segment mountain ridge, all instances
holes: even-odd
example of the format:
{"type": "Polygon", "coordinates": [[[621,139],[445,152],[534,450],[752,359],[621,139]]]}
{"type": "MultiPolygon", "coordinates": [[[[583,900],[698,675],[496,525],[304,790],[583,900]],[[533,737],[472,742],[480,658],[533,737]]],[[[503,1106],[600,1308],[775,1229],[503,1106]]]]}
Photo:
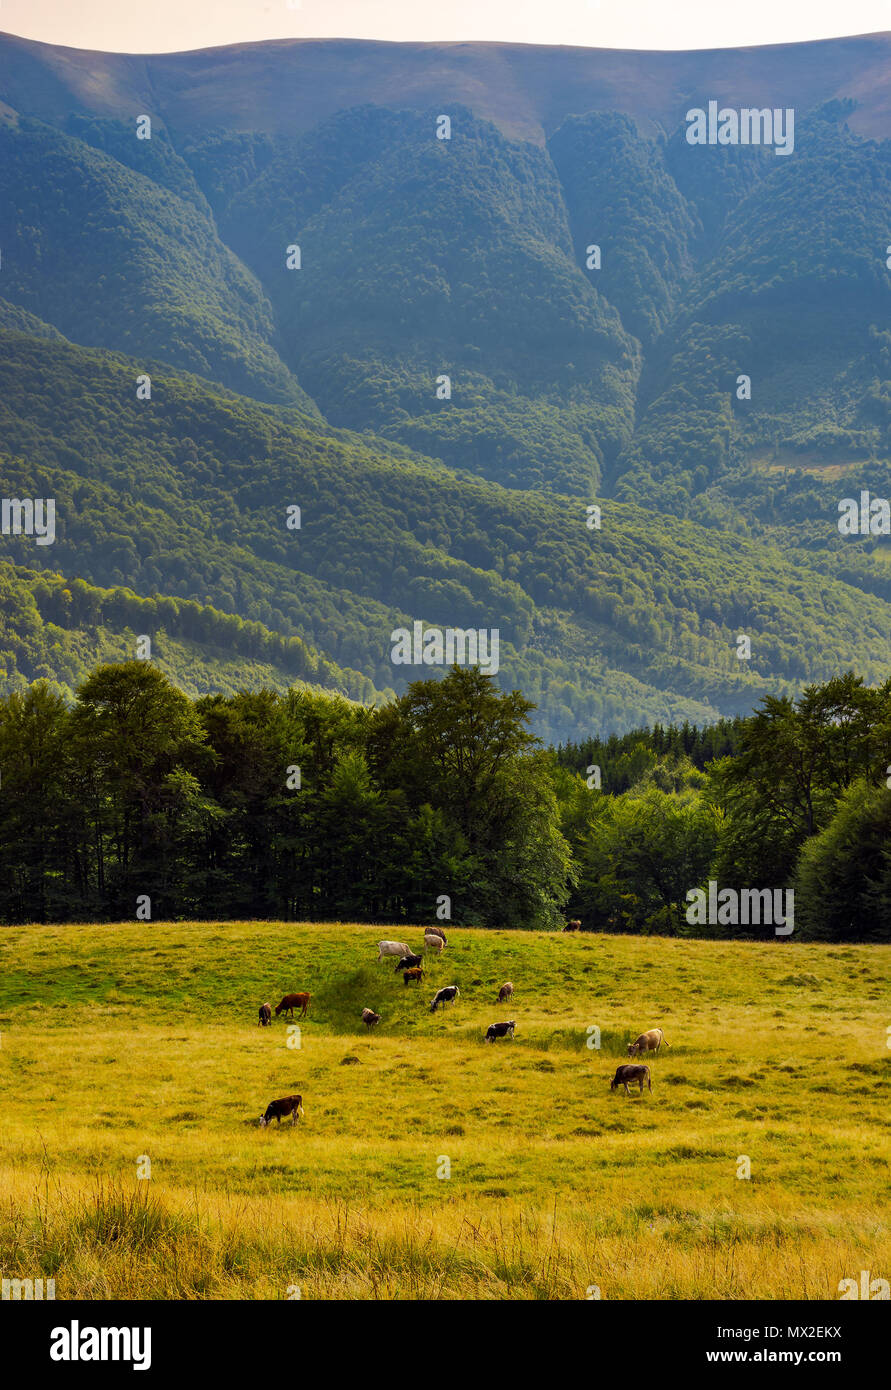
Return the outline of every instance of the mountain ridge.
{"type": "Polygon", "coordinates": [[[831,99],[848,96],[860,103],[852,127],[865,135],[891,127],[891,30],[842,38],[720,49],[665,51],[465,42],[413,43],[347,39],[278,39],[160,54],[120,54],[53,46],[0,33],[0,93],[14,108],[41,115],[38,109],[14,98],[42,85],[43,114],[67,114],[72,108],[119,113],[125,101],[160,111],[171,126],[202,128],[218,125],[219,100],[210,83],[224,87],[226,101],[240,113],[234,130],[305,130],[334,112],[369,101],[389,105],[396,93],[407,108],[423,109],[442,97],[457,101],[504,128],[506,134],[541,144],[566,116],[596,109],[621,111],[644,119],[651,128],[674,128],[683,115],[682,105],[707,76],[711,90],[699,94],[727,101],[731,92],[751,103],[814,108],[831,99]],[[280,59],[290,65],[290,81],[281,81],[280,59]],[[719,61],[722,75],[710,74],[719,61]]]}

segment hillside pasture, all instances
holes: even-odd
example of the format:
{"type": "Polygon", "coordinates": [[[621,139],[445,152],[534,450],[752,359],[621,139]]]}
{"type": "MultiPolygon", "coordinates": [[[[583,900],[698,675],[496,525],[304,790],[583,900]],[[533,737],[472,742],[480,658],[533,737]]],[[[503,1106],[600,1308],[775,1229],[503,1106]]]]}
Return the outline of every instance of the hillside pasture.
{"type": "Polygon", "coordinates": [[[393,938],[421,948],[423,929],[328,924],[162,923],[4,928],[0,935],[0,1274],[56,1278],[56,1298],[837,1298],[840,1279],[891,1272],[891,1175],[886,1129],[891,1085],[888,982],[891,948],[744,943],[453,929],[441,958],[428,952],[420,988],[376,959],[378,939],[393,938]],[[670,1046],[649,1057],[653,1094],[610,1092],[609,1081],[639,1031],[661,1025],[670,1046]],[[294,1034],[282,1017],[259,1029],[257,1006],[302,989],[313,994],[308,1016],[294,1034]],[[261,1131],[258,1120],[271,1098],[302,1093],[305,1118],[261,1131]],[[428,1011],[435,989],[456,982],[462,997],[434,1016],[428,1011]],[[484,1043],[486,1026],[516,1018],[516,1039],[484,1043]],[[371,1034],[360,1021],[364,1005],[383,1016],[371,1034]],[[497,988],[510,979],[515,998],[496,1005],[497,988]]]}

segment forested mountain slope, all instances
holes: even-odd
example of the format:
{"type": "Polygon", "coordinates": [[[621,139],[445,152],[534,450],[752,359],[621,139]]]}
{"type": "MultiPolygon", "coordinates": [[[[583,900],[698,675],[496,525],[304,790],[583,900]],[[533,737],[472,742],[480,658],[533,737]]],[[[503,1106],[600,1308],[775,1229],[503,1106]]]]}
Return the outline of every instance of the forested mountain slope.
{"type": "Polygon", "coordinates": [[[627,504],[603,499],[601,529],[589,530],[582,500],[504,489],[382,441],[316,424],[304,414],[224,393],[195,378],[157,367],[152,401],[136,400],[133,364],[126,359],[12,331],[0,335],[0,431],[4,496],[56,497],[56,539],[43,548],[30,536],[4,536],[4,553],[19,565],[38,565],[103,586],[187,598],[304,639],[336,665],[365,673],[371,689],[398,688],[425,669],[391,664],[391,631],[416,620],[440,626],[499,628],[502,682],[517,684],[542,705],[536,729],[549,737],[649,720],[702,719],[750,708],[761,693],[829,673],[837,660],[861,663],[867,676],[878,676],[891,657],[891,611],[882,599],[786,559],[779,550],[627,504]],[[737,659],[738,632],[752,636],[752,660],[737,659]],[[300,529],[288,529],[288,507],[300,506],[300,529]]]}
{"type": "MultiPolygon", "coordinates": [[[[218,239],[206,201],[183,197],[109,155],[40,122],[25,118],[0,123],[0,242],[3,248],[3,286],[5,297],[46,320],[72,341],[158,356],[257,397],[312,407],[276,353],[272,309],[253,276],[218,239]]],[[[138,141],[131,126],[125,142],[134,153],[144,142],[157,148],[164,135],[154,135],[152,142],[138,141]]]]}
{"type": "MultiPolygon", "coordinates": [[[[409,623],[499,629],[501,679],[540,703],[536,732],[560,740],[686,718],[702,723],[853,666],[873,680],[891,671],[887,537],[839,537],[837,500],[891,479],[891,161],[887,35],[859,39],[721,54],[617,54],[490,45],[278,44],[151,58],[77,53],[0,37],[0,476],[5,497],[54,497],[59,518],[53,545],[0,535],[0,560],[158,601],[182,598],[305,643],[338,685],[371,700],[419,673],[390,662],[391,631],[409,623]],[[796,108],[795,150],[687,143],[686,110],[712,100],[796,108]],[[737,657],[739,635],[751,637],[751,658],[737,657]]],[[[7,626],[8,680],[54,668],[46,645],[11,651],[26,595],[7,626]]],[[[257,681],[252,655],[234,644],[225,680],[257,681]]],[[[59,648],[57,678],[68,687],[73,667],[59,648]]],[[[31,582],[10,569],[8,591],[31,582]]]]}
{"type": "Polygon", "coordinates": [[[47,681],[70,701],[78,685],[89,676],[97,659],[104,662],[133,661],[140,643],[148,636],[151,646],[142,653],[191,696],[224,692],[231,695],[248,686],[264,686],[283,691],[293,686],[334,690],[353,699],[375,704],[389,692],[377,692],[361,673],[340,669],[298,637],[283,637],[258,624],[192,601],[156,596],[145,598],[126,588],[103,589],[78,578],[68,579],[49,570],[30,569],[0,561],[0,686],[7,692],[21,690],[34,681],[47,681]]]}

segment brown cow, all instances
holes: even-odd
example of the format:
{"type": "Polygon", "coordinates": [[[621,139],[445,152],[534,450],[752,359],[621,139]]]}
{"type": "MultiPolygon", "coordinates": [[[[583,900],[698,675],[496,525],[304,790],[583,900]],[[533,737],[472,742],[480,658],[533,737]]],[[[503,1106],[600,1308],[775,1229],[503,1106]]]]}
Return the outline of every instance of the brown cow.
{"type": "Polygon", "coordinates": [[[285,995],[275,1010],[275,1015],[279,1016],[283,1011],[289,1012],[292,1019],[295,1007],[301,1010],[301,1018],[306,1016],[311,997],[309,993],[296,993],[285,995]]]}
{"type": "Polygon", "coordinates": [[[269,1003],[265,1003],[259,1007],[258,1016],[258,1026],[267,1026],[271,1023],[272,1011],[269,1003]]]}
{"type": "Polygon", "coordinates": [[[421,982],[425,971],[419,967],[414,967],[403,971],[403,980],[406,987],[411,980],[421,982]]]}
{"type": "Polygon", "coordinates": [[[622,1064],[617,1069],[610,1089],[615,1090],[619,1085],[623,1085],[626,1093],[629,1094],[628,1083],[638,1081],[640,1093],[642,1094],[645,1080],[651,1093],[652,1087],[649,1067],[642,1064],[622,1064]]]}
{"type": "Polygon", "coordinates": [[[651,1051],[658,1052],[660,1046],[664,1042],[666,1046],[670,1046],[665,1038],[661,1027],[646,1031],[639,1035],[635,1042],[629,1042],[627,1052],[630,1057],[651,1051]]]}
{"type": "Polygon", "coordinates": [[[440,937],[444,944],[447,945],[447,936],[443,930],[434,926],[425,926],[424,931],[425,936],[434,935],[440,937]]]}
{"type": "Polygon", "coordinates": [[[362,1020],[368,1029],[370,1029],[380,1022],[381,1016],[368,1008],[363,1008],[362,1015],[362,1020]]]}
{"type": "Polygon", "coordinates": [[[292,1125],[296,1123],[299,1114],[303,1113],[302,1096],[298,1095],[293,1095],[288,1097],[271,1101],[260,1121],[261,1127],[265,1127],[270,1123],[272,1118],[276,1118],[280,1127],[282,1117],[290,1114],[292,1125]]]}
{"type": "Polygon", "coordinates": [[[574,919],[567,922],[563,929],[564,932],[573,932],[581,930],[581,921],[577,919],[574,919]]]}
{"type": "Polygon", "coordinates": [[[497,1000],[498,1003],[504,1002],[513,996],[514,990],[513,982],[507,982],[500,987],[497,1000]]]}

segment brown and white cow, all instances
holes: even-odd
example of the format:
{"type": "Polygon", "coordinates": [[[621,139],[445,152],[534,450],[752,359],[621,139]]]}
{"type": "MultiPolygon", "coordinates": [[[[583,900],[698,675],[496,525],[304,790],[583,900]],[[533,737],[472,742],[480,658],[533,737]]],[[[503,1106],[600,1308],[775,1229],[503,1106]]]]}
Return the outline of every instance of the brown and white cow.
{"type": "Polygon", "coordinates": [[[261,1005],[258,1012],[258,1026],[268,1026],[271,1022],[272,1012],[270,1004],[268,1002],[261,1005]]]}
{"type": "Polygon", "coordinates": [[[657,1052],[663,1041],[666,1046],[670,1046],[665,1038],[661,1027],[643,1032],[634,1042],[629,1042],[626,1053],[630,1056],[635,1056],[652,1051],[657,1052]]]}
{"type": "Polygon", "coordinates": [[[649,1066],[642,1064],[622,1064],[617,1069],[610,1088],[614,1090],[620,1085],[624,1085],[625,1093],[629,1095],[628,1084],[638,1081],[640,1093],[642,1094],[645,1080],[651,1093],[652,1087],[649,1066]]]}
{"type": "Polygon", "coordinates": [[[419,967],[413,967],[403,971],[403,983],[407,986],[410,981],[415,981],[419,983],[422,980],[424,973],[423,969],[419,967]]]}
{"type": "Polygon", "coordinates": [[[283,1011],[289,1013],[293,1019],[295,1008],[301,1010],[301,1018],[306,1016],[311,997],[309,993],[286,994],[275,1009],[275,1015],[279,1016],[283,1011]]]}
{"type": "Polygon", "coordinates": [[[497,999],[497,1003],[501,1003],[511,998],[514,992],[514,986],[512,982],[505,982],[500,988],[497,999]]]}
{"type": "Polygon", "coordinates": [[[290,1113],[292,1125],[296,1123],[299,1115],[303,1113],[302,1096],[298,1095],[293,1095],[288,1097],[271,1101],[260,1121],[261,1128],[268,1126],[272,1119],[276,1118],[280,1127],[282,1118],[290,1113]]]}
{"type": "Polygon", "coordinates": [[[367,1028],[370,1029],[380,1022],[381,1016],[368,1008],[363,1008],[361,1017],[367,1028]]]}

